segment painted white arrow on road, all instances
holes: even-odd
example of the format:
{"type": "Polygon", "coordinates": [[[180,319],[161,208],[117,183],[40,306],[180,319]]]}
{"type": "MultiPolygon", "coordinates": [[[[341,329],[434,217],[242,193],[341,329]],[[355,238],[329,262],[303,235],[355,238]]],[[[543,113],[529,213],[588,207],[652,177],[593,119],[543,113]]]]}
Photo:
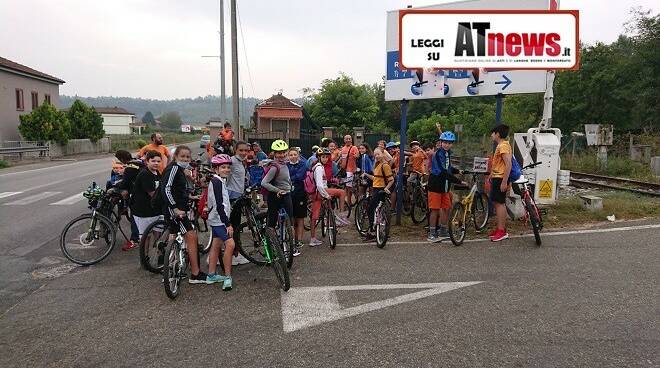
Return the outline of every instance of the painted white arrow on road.
{"type": "Polygon", "coordinates": [[[461,288],[478,284],[483,281],[475,281],[473,282],[456,282],[434,283],[406,284],[360,285],[292,288],[287,292],[281,292],[281,301],[283,329],[286,333],[321,324],[396,305],[461,288]],[[335,291],[371,290],[385,290],[388,289],[424,289],[424,290],[374,302],[367,303],[349,308],[341,308],[335,291]]]}

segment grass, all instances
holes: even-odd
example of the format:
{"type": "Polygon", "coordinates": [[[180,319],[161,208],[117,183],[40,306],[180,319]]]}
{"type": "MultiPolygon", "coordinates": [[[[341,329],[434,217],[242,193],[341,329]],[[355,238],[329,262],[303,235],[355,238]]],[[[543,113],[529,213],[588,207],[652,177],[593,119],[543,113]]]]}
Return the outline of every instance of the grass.
{"type": "Polygon", "coordinates": [[[600,165],[595,155],[581,155],[571,158],[570,155],[562,155],[561,162],[563,169],[588,173],[628,178],[650,182],[660,183],[660,178],[654,176],[648,164],[641,163],[632,161],[626,158],[616,157],[609,157],[606,165],[600,165]]]}
{"type": "Polygon", "coordinates": [[[9,167],[10,165],[7,161],[3,160],[0,160],[0,169],[9,167]]]}
{"type": "MultiPolygon", "coordinates": [[[[139,149],[150,142],[150,135],[116,135],[112,136],[109,136],[111,141],[111,149],[113,152],[121,149],[131,151],[139,149]]],[[[163,133],[163,143],[167,145],[181,143],[187,143],[197,141],[201,138],[200,134],[170,133],[163,133]]]]}

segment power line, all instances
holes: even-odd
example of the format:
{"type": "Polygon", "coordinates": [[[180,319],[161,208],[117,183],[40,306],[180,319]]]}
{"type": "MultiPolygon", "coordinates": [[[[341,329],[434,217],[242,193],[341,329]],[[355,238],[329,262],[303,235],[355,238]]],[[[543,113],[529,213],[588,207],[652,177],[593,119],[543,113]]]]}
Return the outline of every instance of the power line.
{"type": "Polygon", "coordinates": [[[242,27],[242,24],[239,9],[237,5],[237,14],[238,20],[241,36],[245,57],[246,66],[250,83],[250,84],[252,91],[252,96],[256,96],[253,81],[249,64],[248,59],[248,57],[246,49],[246,44],[244,34],[242,27]]]}

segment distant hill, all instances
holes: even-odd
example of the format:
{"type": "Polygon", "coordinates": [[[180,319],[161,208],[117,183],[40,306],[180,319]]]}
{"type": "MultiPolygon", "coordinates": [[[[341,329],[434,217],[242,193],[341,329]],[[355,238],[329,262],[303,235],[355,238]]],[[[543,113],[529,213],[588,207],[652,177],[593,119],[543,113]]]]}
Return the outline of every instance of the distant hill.
{"type": "MultiPolygon", "coordinates": [[[[141,98],[102,96],[104,97],[90,97],[68,96],[62,95],[60,98],[60,104],[62,108],[69,108],[77,98],[89,105],[98,107],[113,106],[121,107],[135,114],[137,119],[141,119],[147,111],[151,111],[156,118],[164,113],[175,111],[180,114],[184,122],[189,123],[204,123],[208,121],[210,117],[216,117],[220,116],[220,100],[219,96],[211,96],[191,98],[167,100],[145,99],[141,98]]],[[[248,124],[253,113],[255,105],[263,100],[251,97],[240,99],[240,116],[241,124],[245,126],[248,124]]],[[[231,117],[232,111],[232,98],[228,97],[226,103],[226,110],[229,117],[231,117]]]]}

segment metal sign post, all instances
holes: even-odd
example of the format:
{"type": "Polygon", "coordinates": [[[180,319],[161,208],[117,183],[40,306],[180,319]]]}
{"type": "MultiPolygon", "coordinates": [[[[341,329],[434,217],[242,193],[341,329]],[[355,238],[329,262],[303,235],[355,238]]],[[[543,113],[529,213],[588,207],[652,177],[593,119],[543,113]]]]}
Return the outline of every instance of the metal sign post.
{"type": "Polygon", "coordinates": [[[404,187],[403,174],[405,167],[405,149],[407,142],[407,116],[408,100],[401,100],[401,121],[400,136],[399,159],[399,164],[396,186],[397,195],[396,212],[396,225],[401,225],[401,219],[403,200],[404,187]]]}

